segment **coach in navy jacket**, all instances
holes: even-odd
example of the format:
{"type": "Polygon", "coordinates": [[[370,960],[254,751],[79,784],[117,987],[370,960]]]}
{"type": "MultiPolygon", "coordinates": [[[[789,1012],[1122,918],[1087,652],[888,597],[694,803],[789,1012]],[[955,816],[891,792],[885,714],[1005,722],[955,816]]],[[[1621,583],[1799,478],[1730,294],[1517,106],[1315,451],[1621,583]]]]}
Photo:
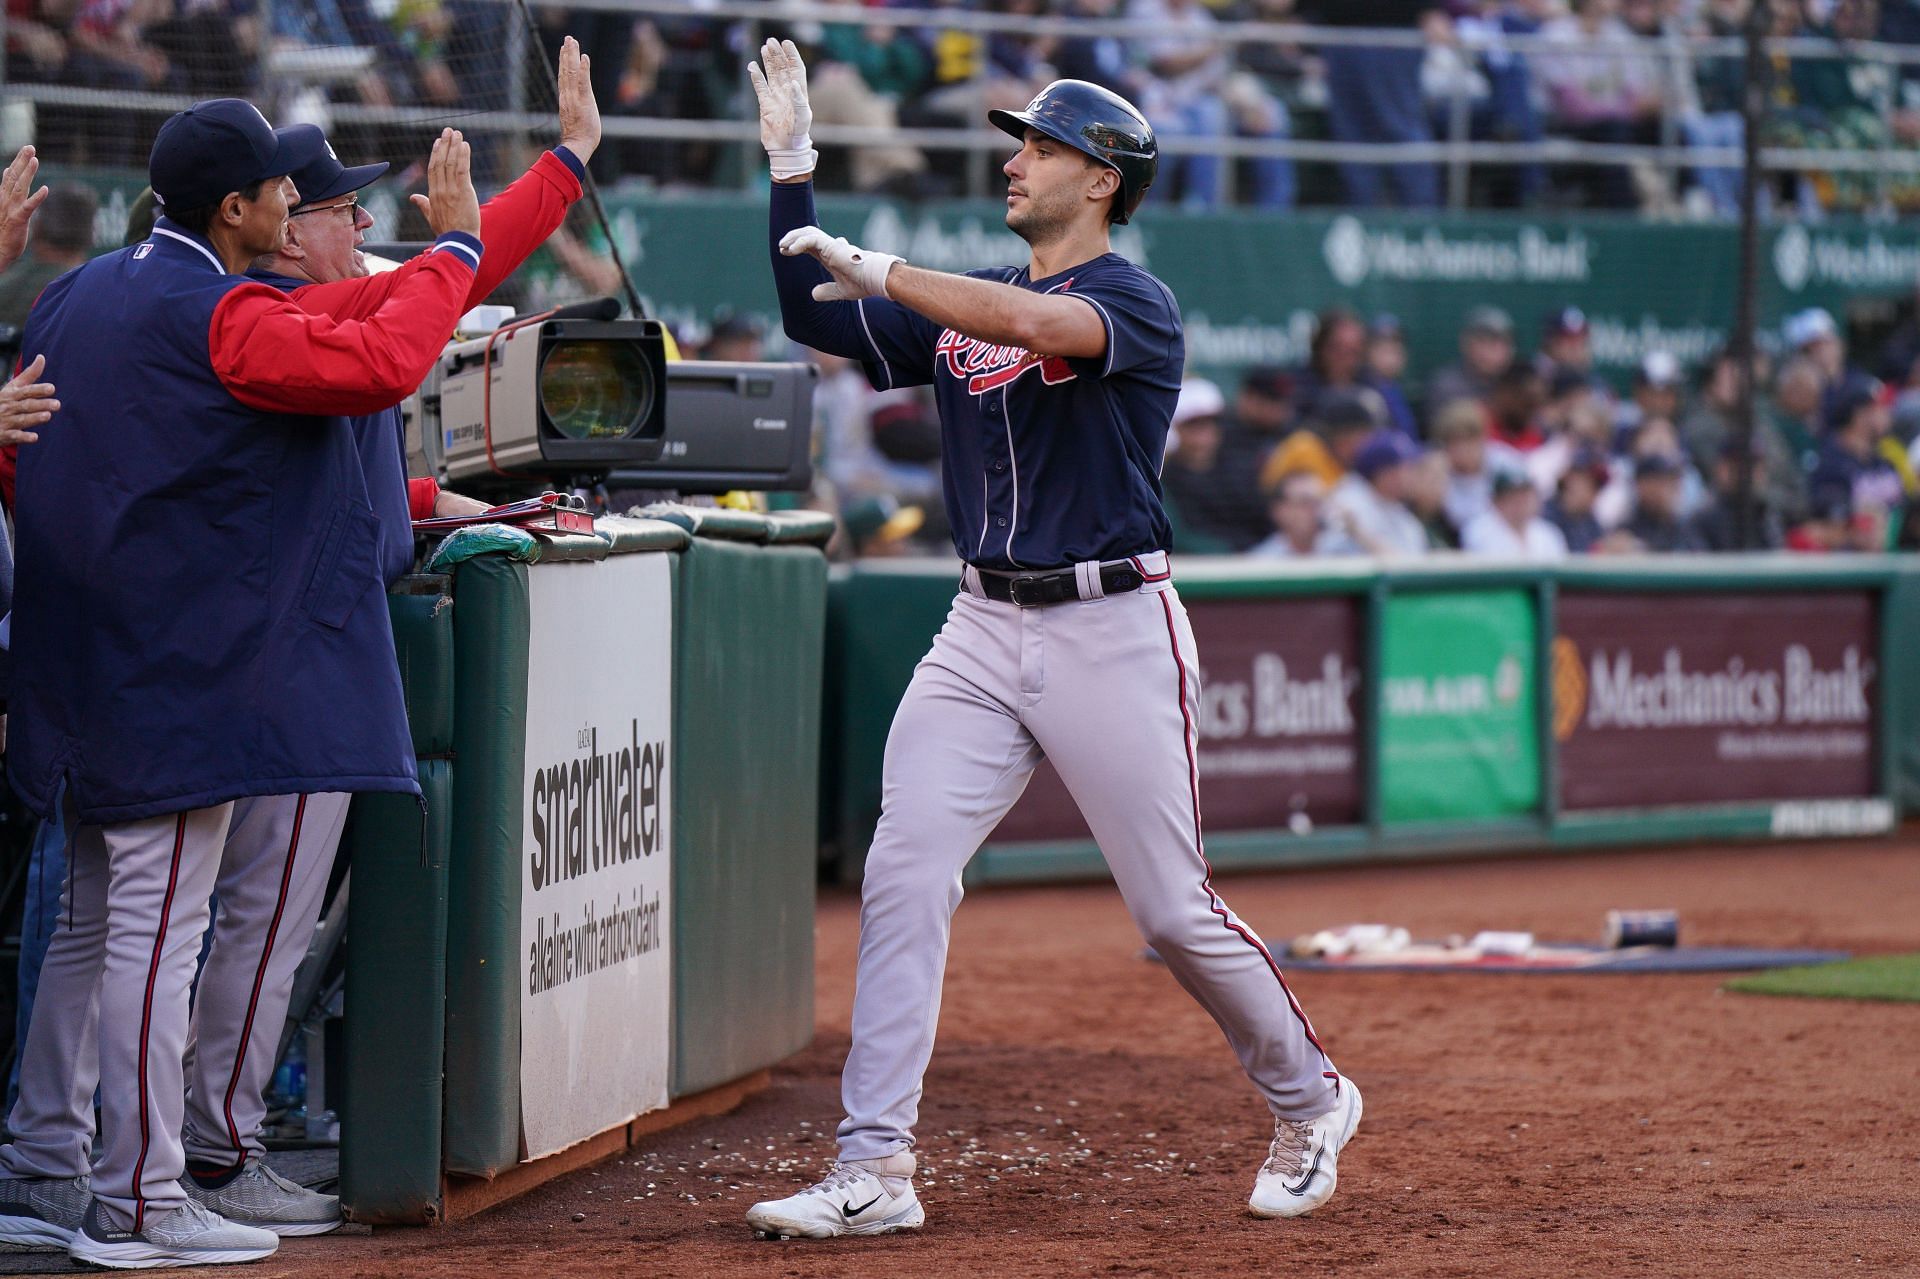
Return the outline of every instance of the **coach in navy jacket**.
{"type": "Polygon", "coordinates": [[[20,456],[13,645],[16,679],[8,765],[12,782],[32,809],[47,816],[61,780],[82,824],[103,825],[212,806],[244,796],[357,791],[418,792],[380,569],[379,530],[346,417],[388,408],[422,380],[463,310],[482,252],[476,235],[448,230],[429,253],[404,266],[373,309],[351,290],[308,289],[300,302],[239,274],[253,255],[276,249],[290,193],[230,181],[248,159],[256,175],[293,173],[311,154],[255,154],[259,146],[299,147],[273,133],[250,105],[231,99],[200,104],[163,128],[152,162],[153,186],[169,210],[230,202],[235,189],[257,227],[223,243],[162,216],[147,242],[98,258],[53,282],[32,312],[22,345],[26,360],[42,353],[63,397],[58,426],[20,456]]]}

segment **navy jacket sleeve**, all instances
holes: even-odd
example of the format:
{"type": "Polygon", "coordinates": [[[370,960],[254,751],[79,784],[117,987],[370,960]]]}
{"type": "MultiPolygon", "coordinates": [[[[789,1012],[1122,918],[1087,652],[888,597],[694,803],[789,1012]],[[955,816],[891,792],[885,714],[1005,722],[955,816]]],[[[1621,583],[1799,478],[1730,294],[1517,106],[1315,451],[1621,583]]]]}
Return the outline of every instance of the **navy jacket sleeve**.
{"type": "Polygon", "coordinates": [[[808,254],[789,257],[780,253],[779,242],[789,231],[818,224],[811,182],[791,184],[773,183],[770,205],[770,255],[786,333],[791,339],[817,350],[860,362],[875,389],[929,384],[933,378],[932,358],[936,334],[930,321],[885,298],[826,302],[815,301],[810,294],[815,285],[831,281],[830,273],[808,254]]]}

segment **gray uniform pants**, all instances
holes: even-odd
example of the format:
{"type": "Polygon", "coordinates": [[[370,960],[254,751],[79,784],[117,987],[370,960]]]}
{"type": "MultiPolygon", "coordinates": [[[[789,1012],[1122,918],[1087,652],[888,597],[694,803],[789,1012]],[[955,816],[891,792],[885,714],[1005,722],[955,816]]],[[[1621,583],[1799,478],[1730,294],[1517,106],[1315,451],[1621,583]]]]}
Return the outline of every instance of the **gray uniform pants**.
{"type": "Polygon", "coordinates": [[[952,913],[962,897],[961,871],[1021,793],[1041,756],[1052,762],[1086,818],[1135,923],[1181,985],[1215,1018],[1253,1083],[1278,1117],[1315,1118],[1333,1105],[1333,1069],[1262,941],[1220,900],[1201,846],[1197,762],[1198,665],[1189,620],[1165,575],[1165,556],[1153,556],[1143,566],[1162,579],[1137,592],[1029,610],[977,596],[974,570],[896,712],[885,752],[882,813],[866,865],[851,1049],[841,1083],[847,1116],[838,1131],[842,1159],[877,1159],[909,1147],[937,1025],[952,913]]]}
{"type": "Polygon", "coordinates": [[[257,1149],[264,1099],[294,974],[311,934],[350,798],[343,794],[255,798],[141,821],[75,828],[61,918],[48,951],[22,1061],[19,1097],[8,1121],[14,1140],[0,1149],[0,1176],[74,1177],[88,1171],[94,1088],[100,1086],[102,1149],[93,1171],[95,1196],[136,1228],[148,1207],[172,1208],[182,1202],[183,1120],[190,1120],[194,1158],[232,1165],[257,1149]],[[220,919],[190,1015],[188,1001],[216,883],[223,898],[220,919]],[[191,1104],[185,1075],[190,1048],[193,1060],[191,1104]]]}

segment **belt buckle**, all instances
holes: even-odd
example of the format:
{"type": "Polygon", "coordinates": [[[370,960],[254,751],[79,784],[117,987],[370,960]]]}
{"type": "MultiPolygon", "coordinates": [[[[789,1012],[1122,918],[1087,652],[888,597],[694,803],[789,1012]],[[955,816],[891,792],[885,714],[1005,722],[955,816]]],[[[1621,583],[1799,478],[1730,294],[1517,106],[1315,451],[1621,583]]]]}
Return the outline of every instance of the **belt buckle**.
{"type": "Polygon", "coordinates": [[[1031,575],[1023,575],[1008,578],[1009,599],[1018,606],[1024,608],[1045,606],[1049,602],[1044,595],[1045,582],[1042,578],[1031,575]],[[1030,597],[1025,591],[1031,590],[1030,597]]]}

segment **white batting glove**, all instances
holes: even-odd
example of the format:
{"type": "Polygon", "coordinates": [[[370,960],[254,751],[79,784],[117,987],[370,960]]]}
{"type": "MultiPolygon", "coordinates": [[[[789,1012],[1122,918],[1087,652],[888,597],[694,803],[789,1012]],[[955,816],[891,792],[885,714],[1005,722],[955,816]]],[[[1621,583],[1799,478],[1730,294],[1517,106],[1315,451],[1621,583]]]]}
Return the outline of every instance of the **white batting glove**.
{"type": "Polygon", "coordinates": [[[816,285],[811,294],[816,301],[853,300],[869,297],[887,297],[886,282],[892,268],[903,261],[900,257],[861,249],[843,238],[832,237],[818,227],[809,226],[790,231],[780,241],[780,251],[787,256],[811,255],[820,261],[833,277],[832,282],[816,285]]]}
{"type": "Polygon", "coordinates": [[[808,97],[805,66],[793,42],[768,39],[760,50],[763,66],[750,62],[747,70],[759,103],[761,139],[770,159],[772,178],[779,179],[799,178],[813,173],[819,159],[810,139],[812,113],[808,97]]]}

